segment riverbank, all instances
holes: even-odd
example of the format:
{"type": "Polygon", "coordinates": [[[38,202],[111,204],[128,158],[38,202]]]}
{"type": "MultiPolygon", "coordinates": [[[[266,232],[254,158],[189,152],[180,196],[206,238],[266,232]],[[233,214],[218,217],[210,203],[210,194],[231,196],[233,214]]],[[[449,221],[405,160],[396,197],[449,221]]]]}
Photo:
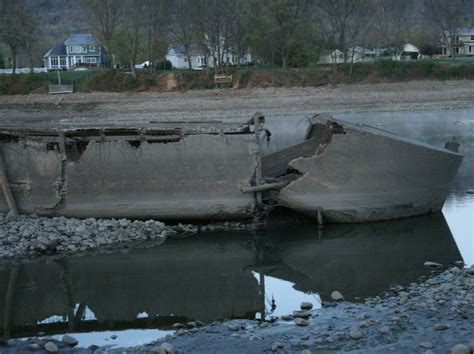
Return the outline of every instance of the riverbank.
{"type": "MultiPolygon", "coordinates": [[[[274,352],[307,353],[324,351],[368,353],[391,352],[405,353],[422,352],[428,353],[449,352],[457,345],[470,346],[470,351],[474,351],[473,333],[474,327],[472,320],[474,313],[474,268],[464,268],[453,267],[418,283],[412,283],[409,287],[394,286],[389,294],[366,299],[365,303],[358,304],[341,301],[323,302],[322,308],[308,311],[297,309],[293,313],[279,318],[272,322],[242,321],[232,321],[210,325],[196,331],[192,330],[177,331],[174,336],[167,339],[167,343],[173,346],[177,352],[195,353],[204,352],[251,353],[274,352]]],[[[453,353],[468,353],[459,349],[453,353]]],[[[334,293],[333,299],[341,299],[334,293]]],[[[153,346],[146,346],[148,351],[153,346]]]]}
{"type": "Polygon", "coordinates": [[[161,121],[205,121],[209,122],[224,120],[239,122],[246,122],[256,111],[260,111],[267,117],[301,116],[310,115],[320,112],[345,113],[368,111],[399,111],[460,109],[474,107],[474,80],[455,80],[447,81],[426,80],[399,83],[360,84],[298,88],[262,88],[237,90],[223,89],[179,92],[99,93],[76,93],[62,96],[40,94],[5,96],[0,101],[0,125],[5,126],[21,126],[26,125],[53,126],[142,125],[150,126],[161,121]]]}
{"type": "MultiPolygon", "coordinates": [[[[161,71],[139,70],[135,78],[130,72],[120,70],[104,69],[62,72],[61,77],[62,84],[73,85],[76,92],[130,92],[153,91],[165,92],[170,91],[201,90],[213,89],[218,86],[224,88],[240,89],[278,87],[317,87],[331,85],[362,83],[406,82],[413,80],[445,80],[474,79],[474,66],[473,62],[428,60],[410,61],[400,61],[382,60],[378,62],[330,65],[312,65],[305,67],[283,69],[279,67],[268,66],[264,67],[244,66],[239,68],[235,67],[224,68],[229,82],[215,85],[215,70],[169,70],[161,71]]],[[[16,75],[0,75],[0,95],[39,93],[47,93],[49,84],[58,84],[57,72],[50,72],[16,75]]]]}
{"type": "MultiPolygon", "coordinates": [[[[0,349],[4,354],[26,352],[33,349],[37,352],[53,351],[56,347],[62,352],[89,353],[203,353],[263,353],[267,352],[296,353],[337,352],[372,353],[388,352],[423,353],[472,353],[474,348],[472,319],[474,315],[474,267],[468,268],[451,267],[443,272],[435,271],[431,276],[405,287],[395,286],[386,294],[367,299],[362,303],[351,303],[343,300],[343,294],[333,293],[331,301],[323,301],[322,308],[310,309],[315,304],[303,303],[301,309],[296,309],[293,313],[266,321],[248,320],[236,320],[212,323],[204,326],[197,321],[174,325],[175,332],[146,345],[122,348],[110,346],[103,347],[75,348],[78,343],[74,338],[35,337],[24,340],[15,339],[4,342],[0,349]]],[[[426,266],[437,266],[428,262],[426,266]]]]}

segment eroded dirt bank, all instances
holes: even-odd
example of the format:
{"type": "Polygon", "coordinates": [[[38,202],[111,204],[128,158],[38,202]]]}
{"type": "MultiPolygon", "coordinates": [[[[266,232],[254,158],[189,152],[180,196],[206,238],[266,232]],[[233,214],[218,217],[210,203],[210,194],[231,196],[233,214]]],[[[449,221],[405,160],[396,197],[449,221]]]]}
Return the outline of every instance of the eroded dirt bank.
{"type": "Polygon", "coordinates": [[[69,95],[36,95],[0,96],[0,122],[3,126],[41,124],[63,125],[146,124],[162,121],[189,120],[189,119],[210,121],[231,118],[241,122],[257,111],[262,111],[266,116],[305,115],[321,112],[413,110],[466,108],[474,106],[474,80],[434,81],[427,80],[399,83],[338,85],[315,88],[277,88],[233,90],[229,89],[164,93],[156,92],[128,93],[77,93],[69,95]]]}

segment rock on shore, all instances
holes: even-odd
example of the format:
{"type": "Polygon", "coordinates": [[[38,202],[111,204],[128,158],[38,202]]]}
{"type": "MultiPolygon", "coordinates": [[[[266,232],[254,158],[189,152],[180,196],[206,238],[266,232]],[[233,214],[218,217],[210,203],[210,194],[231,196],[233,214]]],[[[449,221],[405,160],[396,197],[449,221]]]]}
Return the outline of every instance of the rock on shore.
{"type": "Polygon", "coordinates": [[[151,220],[143,221],[123,219],[78,219],[62,217],[55,217],[51,218],[30,216],[21,216],[9,219],[0,213],[0,259],[10,260],[14,259],[36,257],[44,255],[67,254],[75,254],[90,250],[109,249],[127,243],[145,243],[155,244],[163,241],[170,236],[179,236],[191,234],[198,231],[197,226],[180,224],[172,226],[166,225],[159,221],[151,220]]]}

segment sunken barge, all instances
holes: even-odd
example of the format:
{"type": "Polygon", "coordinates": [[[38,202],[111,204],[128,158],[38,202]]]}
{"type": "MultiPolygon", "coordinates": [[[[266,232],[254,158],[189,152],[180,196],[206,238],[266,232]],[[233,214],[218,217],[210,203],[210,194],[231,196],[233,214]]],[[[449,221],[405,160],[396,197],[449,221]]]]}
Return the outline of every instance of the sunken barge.
{"type": "Polygon", "coordinates": [[[441,210],[463,158],[449,142],[444,149],[435,147],[370,126],[338,120],[326,115],[316,115],[311,118],[304,138],[300,143],[269,154],[263,153],[262,144],[272,135],[264,126],[264,117],[257,113],[245,124],[239,126],[227,124],[180,124],[163,123],[153,127],[132,127],[45,129],[31,128],[0,128],[0,181],[4,195],[0,199],[0,212],[34,214],[48,216],[119,218],[149,218],[183,220],[195,220],[248,218],[260,213],[268,214],[273,208],[282,206],[315,218],[320,222],[351,223],[393,219],[431,213],[441,210]]]}

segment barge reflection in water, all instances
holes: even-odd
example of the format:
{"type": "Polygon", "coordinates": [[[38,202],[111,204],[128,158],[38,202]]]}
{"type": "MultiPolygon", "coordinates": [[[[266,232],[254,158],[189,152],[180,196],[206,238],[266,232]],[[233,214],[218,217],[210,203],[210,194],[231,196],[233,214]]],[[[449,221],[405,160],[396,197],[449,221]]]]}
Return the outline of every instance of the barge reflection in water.
{"type": "Polygon", "coordinates": [[[354,225],[330,225],[321,229],[314,225],[289,225],[285,227],[267,228],[260,233],[240,232],[204,233],[185,239],[177,240],[171,239],[156,248],[140,249],[95,256],[73,257],[52,262],[0,266],[0,321],[7,336],[17,337],[35,335],[40,331],[52,334],[69,331],[86,332],[97,330],[116,330],[128,328],[170,328],[173,323],[194,320],[208,321],[235,318],[254,318],[264,311],[266,315],[281,315],[298,308],[301,298],[307,296],[328,300],[330,292],[337,289],[349,300],[373,296],[387,290],[394,284],[407,284],[430,272],[422,264],[428,260],[448,265],[462,258],[443,215],[438,213],[428,216],[378,223],[354,225]]]}

